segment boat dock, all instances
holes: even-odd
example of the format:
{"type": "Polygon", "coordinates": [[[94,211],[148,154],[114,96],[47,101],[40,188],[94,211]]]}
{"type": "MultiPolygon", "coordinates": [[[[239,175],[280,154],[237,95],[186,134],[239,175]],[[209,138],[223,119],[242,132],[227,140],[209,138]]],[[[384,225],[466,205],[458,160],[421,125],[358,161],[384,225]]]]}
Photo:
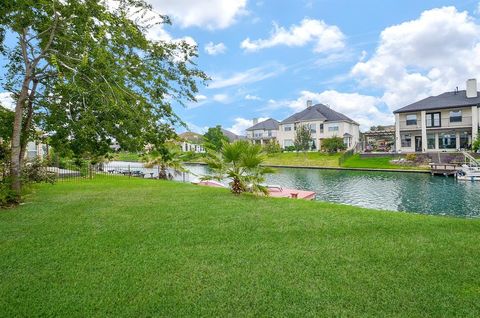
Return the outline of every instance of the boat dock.
{"type": "Polygon", "coordinates": [[[456,164],[448,163],[430,163],[431,173],[433,175],[453,176],[457,173],[458,167],[456,164]]]}

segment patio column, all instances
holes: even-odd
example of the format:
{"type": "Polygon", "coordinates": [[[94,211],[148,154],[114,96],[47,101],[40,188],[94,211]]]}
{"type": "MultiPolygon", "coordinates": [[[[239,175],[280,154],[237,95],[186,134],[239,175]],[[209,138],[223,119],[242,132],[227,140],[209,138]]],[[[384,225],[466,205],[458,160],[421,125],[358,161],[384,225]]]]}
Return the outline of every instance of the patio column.
{"type": "Polygon", "coordinates": [[[427,139],[426,120],[426,111],[422,111],[421,114],[421,122],[422,140],[422,152],[426,152],[427,146],[427,139]]]}
{"type": "Polygon", "coordinates": [[[472,106],[472,142],[476,139],[478,135],[478,131],[479,117],[478,106],[472,106]]]}
{"type": "Polygon", "coordinates": [[[395,113],[395,148],[396,152],[399,152],[401,149],[401,144],[400,125],[400,115],[397,113],[395,113]]]}

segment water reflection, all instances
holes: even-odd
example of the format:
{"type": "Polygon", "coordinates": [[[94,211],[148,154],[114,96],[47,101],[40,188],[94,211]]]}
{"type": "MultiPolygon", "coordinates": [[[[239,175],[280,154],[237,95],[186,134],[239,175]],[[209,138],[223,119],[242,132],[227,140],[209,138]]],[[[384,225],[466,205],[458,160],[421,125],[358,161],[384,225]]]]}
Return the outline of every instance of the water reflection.
{"type": "MultiPolygon", "coordinates": [[[[421,213],[426,214],[449,215],[472,217],[480,217],[480,183],[457,181],[451,177],[433,177],[428,174],[384,172],[350,171],[285,168],[278,168],[275,173],[267,176],[267,183],[280,185],[284,187],[315,191],[317,195],[317,200],[346,204],[370,208],[421,213]]],[[[208,168],[202,165],[188,165],[188,169],[193,173],[185,176],[177,176],[176,180],[192,181],[202,175],[208,174],[208,168]]],[[[141,163],[134,166],[142,167],[141,163]]]]}

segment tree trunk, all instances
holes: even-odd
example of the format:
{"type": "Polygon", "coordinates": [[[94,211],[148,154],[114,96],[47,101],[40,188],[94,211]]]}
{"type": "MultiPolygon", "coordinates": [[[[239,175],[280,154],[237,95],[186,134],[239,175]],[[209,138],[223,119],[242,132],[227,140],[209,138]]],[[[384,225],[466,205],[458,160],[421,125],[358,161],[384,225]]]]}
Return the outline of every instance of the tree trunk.
{"type": "Polygon", "coordinates": [[[20,199],[21,191],[21,163],[20,159],[21,145],[21,136],[22,130],[23,112],[24,104],[28,96],[29,85],[30,79],[28,74],[26,74],[23,83],[16,105],[15,110],[15,114],[12,138],[11,145],[11,161],[10,172],[12,180],[11,188],[15,193],[17,200],[20,199]]]}
{"type": "Polygon", "coordinates": [[[34,79],[32,88],[28,97],[27,112],[26,118],[24,124],[22,128],[21,137],[21,148],[20,150],[19,163],[21,167],[22,163],[22,162],[25,157],[25,154],[28,142],[29,132],[32,124],[33,112],[33,101],[35,96],[36,90],[37,84],[38,86],[38,81],[34,79]]]}

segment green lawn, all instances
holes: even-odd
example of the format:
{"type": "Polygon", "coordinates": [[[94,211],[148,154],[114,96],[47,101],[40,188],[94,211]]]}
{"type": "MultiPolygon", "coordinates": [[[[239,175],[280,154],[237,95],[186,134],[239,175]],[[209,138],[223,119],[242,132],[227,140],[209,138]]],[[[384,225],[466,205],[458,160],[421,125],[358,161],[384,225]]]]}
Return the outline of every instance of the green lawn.
{"type": "Polygon", "coordinates": [[[342,167],[349,168],[361,168],[384,169],[409,169],[424,170],[428,170],[430,167],[413,166],[399,165],[392,164],[389,162],[393,159],[390,157],[381,157],[361,158],[359,154],[355,154],[347,159],[342,165],[342,167]]]}
{"type": "Polygon", "coordinates": [[[266,160],[265,164],[270,165],[294,166],[319,167],[338,167],[339,163],[340,154],[328,154],[317,152],[300,153],[294,152],[285,152],[268,156],[266,160]]]}
{"type": "Polygon", "coordinates": [[[169,182],[112,177],[108,178],[39,186],[23,205],[15,209],[0,211],[0,317],[61,316],[76,317],[109,316],[115,317],[174,316],[239,316],[405,316],[463,316],[478,317],[480,313],[480,221],[375,211],[340,205],[284,199],[257,198],[247,195],[235,197],[226,190],[169,182]]]}
{"type": "Polygon", "coordinates": [[[141,160],[141,159],[140,155],[136,153],[124,152],[114,153],[114,160],[123,161],[136,162],[140,162],[141,160]]]}

